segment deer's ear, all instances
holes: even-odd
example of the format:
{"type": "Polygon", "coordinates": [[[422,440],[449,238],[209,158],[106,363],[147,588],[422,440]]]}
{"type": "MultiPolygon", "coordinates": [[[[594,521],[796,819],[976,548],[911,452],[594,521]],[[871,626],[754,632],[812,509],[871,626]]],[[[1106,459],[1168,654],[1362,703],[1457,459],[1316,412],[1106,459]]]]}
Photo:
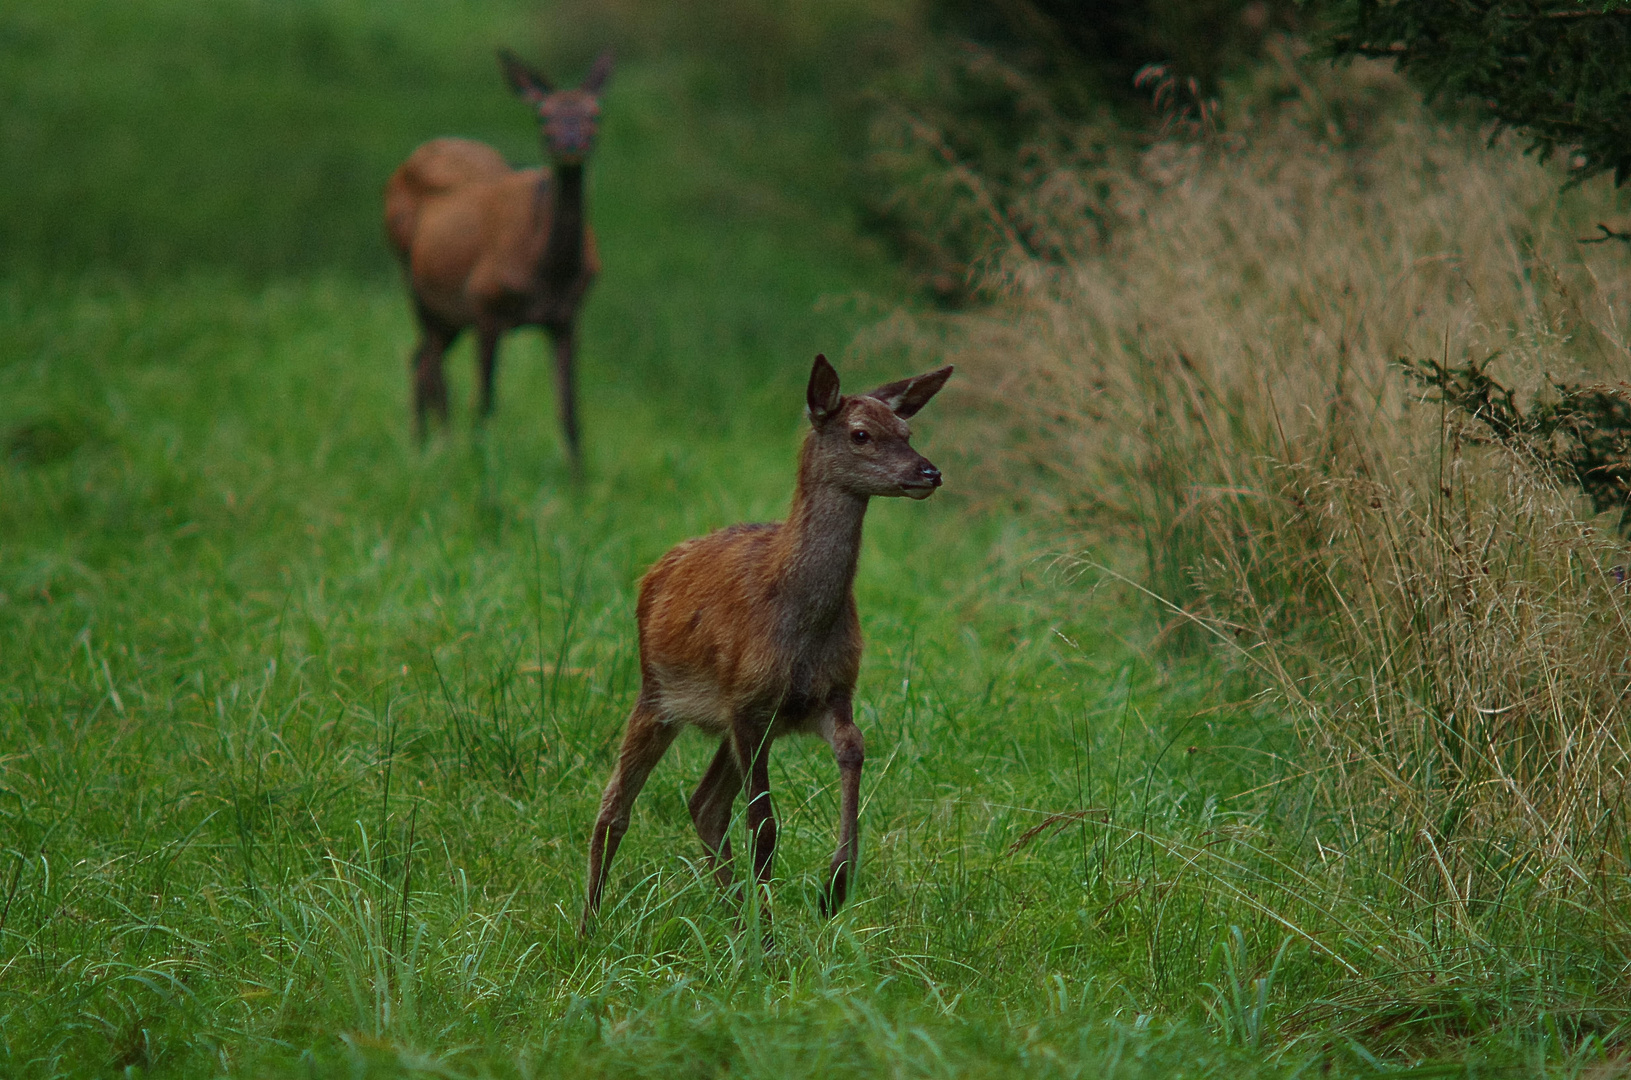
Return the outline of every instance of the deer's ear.
{"type": "Polygon", "coordinates": [[[809,419],[813,425],[819,425],[836,413],[841,405],[840,381],[838,374],[822,354],[817,354],[813,365],[807,390],[807,407],[809,419]]]}
{"type": "Polygon", "coordinates": [[[553,92],[553,86],[546,77],[523,61],[514,52],[501,47],[497,54],[506,81],[516,94],[534,105],[541,103],[547,95],[553,92]]]}
{"type": "Polygon", "coordinates": [[[600,95],[611,73],[613,66],[613,52],[609,49],[600,53],[583,83],[582,88],[592,94],[600,95]]]}
{"type": "Polygon", "coordinates": [[[940,369],[907,379],[887,384],[872,391],[867,395],[881,401],[901,418],[909,418],[917,413],[945,384],[954,370],[951,365],[940,369]]]}

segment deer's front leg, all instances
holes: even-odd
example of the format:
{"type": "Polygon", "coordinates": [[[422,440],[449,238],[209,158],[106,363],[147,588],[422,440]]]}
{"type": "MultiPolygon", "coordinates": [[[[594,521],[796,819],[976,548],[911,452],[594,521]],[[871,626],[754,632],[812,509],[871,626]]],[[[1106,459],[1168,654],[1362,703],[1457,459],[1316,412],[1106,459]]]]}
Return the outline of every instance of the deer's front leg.
{"type": "Polygon", "coordinates": [[[576,407],[574,356],[575,348],[574,325],[570,321],[546,327],[553,346],[557,405],[567,456],[574,473],[582,469],[581,444],[576,407]]]}
{"type": "Polygon", "coordinates": [[[821,902],[823,916],[833,916],[846,899],[850,878],[854,874],[858,858],[858,815],[860,782],[864,760],[865,740],[858,727],[854,724],[850,702],[847,698],[835,704],[823,732],[833,750],[839,770],[840,794],[839,842],[830,868],[827,886],[821,902]]]}

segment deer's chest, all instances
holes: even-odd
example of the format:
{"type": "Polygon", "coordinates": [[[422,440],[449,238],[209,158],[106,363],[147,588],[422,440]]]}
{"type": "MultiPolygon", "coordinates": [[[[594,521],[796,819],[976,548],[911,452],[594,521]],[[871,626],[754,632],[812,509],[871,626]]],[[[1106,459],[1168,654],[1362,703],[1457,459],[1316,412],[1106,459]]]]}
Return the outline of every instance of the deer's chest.
{"type": "Polygon", "coordinates": [[[858,619],[852,602],[824,625],[785,627],[781,642],[782,655],[778,666],[779,684],[773,691],[780,699],[778,712],[795,721],[823,711],[835,694],[851,692],[858,676],[862,645],[858,619]]]}

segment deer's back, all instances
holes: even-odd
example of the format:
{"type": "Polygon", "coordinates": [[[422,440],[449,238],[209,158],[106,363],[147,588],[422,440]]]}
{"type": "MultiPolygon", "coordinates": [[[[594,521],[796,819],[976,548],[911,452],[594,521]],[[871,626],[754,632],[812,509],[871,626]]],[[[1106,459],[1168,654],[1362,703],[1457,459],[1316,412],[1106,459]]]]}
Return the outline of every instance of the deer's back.
{"type": "Polygon", "coordinates": [[[737,526],[680,544],[665,555],[642,580],[638,607],[643,693],[666,721],[690,723],[717,733],[727,731],[732,717],[745,708],[776,712],[780,727],[798,729],[813,719],[834,691],[852,689],[858,673],[861,651],[860,627],[852,598],[818,631],[792,634],[781,572],[780,523],[737,526]]]}

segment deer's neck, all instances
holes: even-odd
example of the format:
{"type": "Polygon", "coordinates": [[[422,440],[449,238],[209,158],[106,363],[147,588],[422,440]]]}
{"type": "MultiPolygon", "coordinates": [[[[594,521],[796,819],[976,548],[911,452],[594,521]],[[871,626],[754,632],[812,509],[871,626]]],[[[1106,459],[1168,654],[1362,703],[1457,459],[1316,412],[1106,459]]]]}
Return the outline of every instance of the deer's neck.
{"type": "Polygon", "coordinates": [[[539,277],[548,285],[565,286],[577,278],[583,267],[584,235],[584,173],[582,164],[557,166],[540,178],[536,191],[538,220],[547,232],[539,258],[539,277]]]}
{"type": "Polygon", "coordinates": [[[781,536],[783,549],[781,591],[790,629],[807,632],[827,627],[841,614],[852,594],[868,500],[807,475],[809,468],[802,468],[789,515],[781,536]]]}

